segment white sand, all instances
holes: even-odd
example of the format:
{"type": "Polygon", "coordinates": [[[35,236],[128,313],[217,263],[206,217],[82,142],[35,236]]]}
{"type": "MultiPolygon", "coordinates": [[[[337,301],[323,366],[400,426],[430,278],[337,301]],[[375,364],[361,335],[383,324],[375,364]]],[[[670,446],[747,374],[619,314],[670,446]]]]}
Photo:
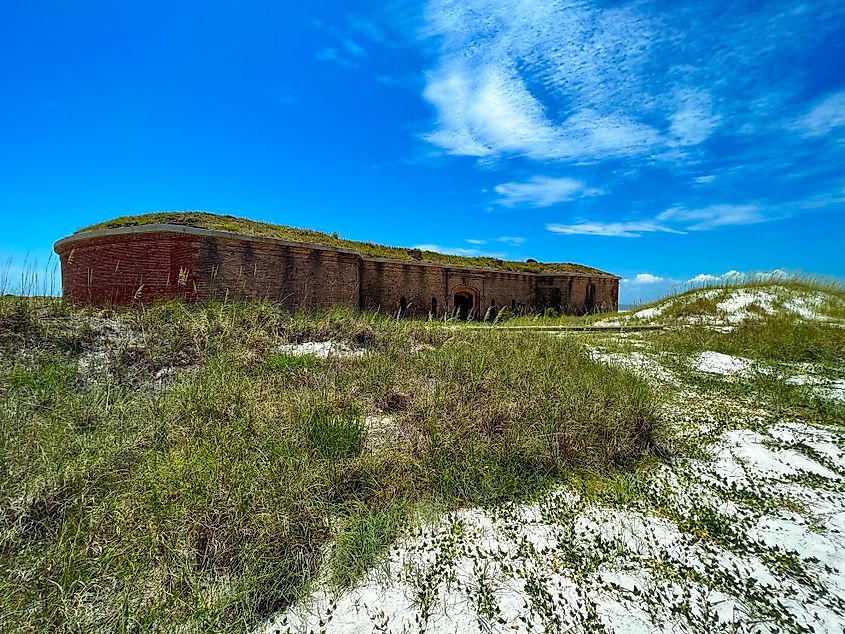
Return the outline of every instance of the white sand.
{"type": "Polygon", "coordinates": [[[330,357],[353,357],[362,356],[367,352],[362,349],[354,349],[343,343],[330,341],[324,341],[320,342],[305,342],[297,344],[284,344],[277,347],[278,352],[285,354],[300,356],[312,355],[324,359],[330,357]]]}
{"type": "Polygon", "coordinates": [[[737,357],[713,351],[706,351],[694,356],[691,360],[691,364],[693,368],[700,372],[728,376],[747,376],[753,373],[758,366],[760,365],[749,359],[741,357],[737,357]]]}
{"type": "Polygon", "coordinates": [[[845,597],[845,532],[834,529],[845,524],[845,491],[841,488],[842,476],[797,450],[799,446],[838,448],[845,439],[844,433],[794,423],[775,434],[738,430],[726,432],[714,448],[714,461],[689,460],[660,470],[652,485],[662,491],[668,506],[693,515],[710,506],[736,524],[741,547],[727,549],[647,510],[579,504],[577,494],[555,490],[532,505],[504,507],[494,511],[474,509],[460,511],[405,538],[386,560],[387,575],[372,573],[353,589],[336,594],[324,588],[315,590],[307,600],[259,628],[260,633],[319,631],[321,623],[327,632],[503,632],[584,631],[590,612],[608,631],[633,633],[710,631],[718,619],[727,631],[776,632],[783,628],[764,620],[758,610],[766,602],[776,605],[790,621],[817,633],[841,630],[845,597]],[[758,508],[728,501],[723,493],[732,490],[768,497],[788,495],[802,511],[758,508]],[[811,585],[824,590],[822,595],[781,571],[776,563],[784,557],[797,557],[811,585]],[[806,473],[832,485],[819,488],[799,480],[806,473]],[[764,590],[762,599],[753,599],[742,591],[746,587],[764,590]]]}

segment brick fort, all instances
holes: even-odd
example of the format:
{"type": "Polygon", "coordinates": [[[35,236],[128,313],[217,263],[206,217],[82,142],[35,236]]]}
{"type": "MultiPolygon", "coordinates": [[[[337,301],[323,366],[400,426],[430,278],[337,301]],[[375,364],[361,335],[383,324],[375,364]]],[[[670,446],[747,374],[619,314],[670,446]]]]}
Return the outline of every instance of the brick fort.
{"type": "Polygon", "coordinates": [[[438,318],[448,315],[464,319],[488,318],[505,308],[516,314],[540,313],[551,307],[562,314],[618,310],[619,277],[582,265],[557,263],[511,262],[489,258],[470,258],[344,240],[334,235],[198,212],[170,212],[115,219],[89,228],[57,241],[55,248],[60,260],[64,298],[76,304],[121,305],[178,299],[186,301],[271,300],[291,309],[320,309],[335,306],[438,318]]]}

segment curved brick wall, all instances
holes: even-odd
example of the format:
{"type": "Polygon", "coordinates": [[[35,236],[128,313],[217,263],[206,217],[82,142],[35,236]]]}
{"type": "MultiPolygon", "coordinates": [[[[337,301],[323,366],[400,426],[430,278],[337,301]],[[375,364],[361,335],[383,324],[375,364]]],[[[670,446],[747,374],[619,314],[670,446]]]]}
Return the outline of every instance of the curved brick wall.
{"type": "Polygon", "coordinates": [[[71,302],[101,305],[140,302],[145,303],[176,298],[191,301],[250,299],[269,299],[291,308],[322,308],[336,305],[393,312],[404,306],[407,314],[425,316],[434,310],[439,315],[453,307],[456,292],[473,297],[476,318],[483,316],[489,306],[537,310],[551,305],[565,312],[583,312],[594,309],[617,310],[619,277],[607,275],[561,274],[537,274],[362,257],[357,251],[171,225],[150,225],[75,234],[56,243],[55,249],[61,259],[63,294],[71,302]]]}

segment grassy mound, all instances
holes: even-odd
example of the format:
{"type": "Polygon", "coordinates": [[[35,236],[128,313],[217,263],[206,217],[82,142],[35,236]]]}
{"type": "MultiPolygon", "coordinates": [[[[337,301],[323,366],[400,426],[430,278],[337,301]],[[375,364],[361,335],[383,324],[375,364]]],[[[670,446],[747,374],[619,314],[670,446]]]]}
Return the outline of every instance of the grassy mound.
{"type": "Polygon", "coordinates": [[[56,302],[4,298],[0,303],[0,346],[7,361],[0,370],[0,626],[1,631],[243,631],[294,600],[323,567],[335,584],[348,584],[373,565],[400,529],[421,506],[454,507],[529,497],[578,472],[609,473],[647,459],[658,432],[655,395],[645,383],[627,371],[593,362],[575,340],[529,333],[463,330],[340,311],[311,315],[285,313],[268,304],[213,305],[193,308],[174,304],[108,313],[78,312],[56,302]],[[343,343],[337,356],[297,355],[290,346],[311,340],[343,343]],[[327,543],[333,544],[331,559],[323,560],[327,543]]]}
{"type": "Polygon", "coordinates": [[[701,323],[738,323],[761,317],[779,317],[788,316],[807,320],[830,321],[845,321],[845,287],[838,281],[798,275],[773,277],[750,276],[738,276],[727,281],[692,288],[637,308],[630,313],[630,317],[643,321],[670,323],[674,322],[701,323]]]}
{"type": "Polygon", "coordinates": [[[658,337],[664,350],[684,354],[709,350],[727,354],[775,362],[836,364],[845,364],[845,290],[839,282],[796,276],[772,278],[739,278],[727,283],[692,289],[639,308],[621,317],[622,325],[662,324],[670,329],[658,337]]]}
{"type": "Polygon", "coordinates": [[[317,231],[249,220],[233,216],[191,211],[187,212],[163,212],[121,217],[84,228],[79,232],[162,223],[194,227],[240,234],[353,249],[368,257],[387,258],[397,260],[418,260],[434,263],[497,269],[507,271],[542,273],[565,273],[608,274],[597,269],[579,264],[563,263],[516,262],[487,257],[468,257],[444,254],[428,251],[388,246],[340,238],[337,234],[328,234],[317,231]]]}

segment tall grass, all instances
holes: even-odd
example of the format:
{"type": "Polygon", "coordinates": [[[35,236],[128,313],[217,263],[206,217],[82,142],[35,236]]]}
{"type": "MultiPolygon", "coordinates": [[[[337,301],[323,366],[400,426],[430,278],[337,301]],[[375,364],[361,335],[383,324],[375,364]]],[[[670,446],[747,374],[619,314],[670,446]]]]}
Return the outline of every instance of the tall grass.
{"type": "Polygon", "coordinates": [[[845,302],[845,284],[842,280],[828,276],[808,274],[799,272],[761,272],[734,275],[697,283],[688,282],[674,286],[670,294],[652,302],[636,306],[636,311],[667,303],[673,304],[664,315],[668,317],[681,317],[711,315],[716,312],[716,304],[727,296],[730,291],[738,289],[775,289],[793,294],[818,293],[830,296],[829,306],[822,306],[822,313],[831,314],[829,309],[842,313],[845,302]],[[708,293],[708,291],[723,291],[723,293],[708,293]]]}
{"type": "Polygon", "coordinates": [[[802,320],[787,314],[777,313],[746,320],[727,332],[711,329],[701,325],[690,326],[663,334],[657,339],[664,350],[684,354],[688,354],[710,350],[735,356],[748,357],[770,362],[838,364],[845,364],[845,331],[838,325],[815,321],[802,320]]]}
{"type": "Polygon", "coordinates": [[[12,295],[22,298],[57,297],[61,292],[60,269],[60,264],[57,257],[52,252],[44,262],[39,262],[38,259],[26,254],[19,264],[12,255],[0,262],[0,296],[12,295]]]}
{"type": "MultiPolygon", "coordinates": [[[[335,584],[349,584],[378,562],[381,553],[420,504],[452,507],[528,497],[579,472],[614,473],[647,459],[660,433],[655,412],[657,396],[631,373],[593,363],[573,339],[520,333],[463,331],[339,310],[314,315],[281,312],[270,303],[193,306],[167,304],[149,308],[69,314],[61,319],[39,320],[39,336],[2,339],[5,364],[0,370],[0,569],[0,630],[14,632],[243,631],[294,600],[325,564],[335,584]],[[327,338],[367,352],[361,357],[295,360],[279,345],[327,338]],[[370,443],[369,415],[386,420],[380,444],[370,443]]],[[[9,313],[0,312],[0,333],[9,331],[9,313]]]]}

